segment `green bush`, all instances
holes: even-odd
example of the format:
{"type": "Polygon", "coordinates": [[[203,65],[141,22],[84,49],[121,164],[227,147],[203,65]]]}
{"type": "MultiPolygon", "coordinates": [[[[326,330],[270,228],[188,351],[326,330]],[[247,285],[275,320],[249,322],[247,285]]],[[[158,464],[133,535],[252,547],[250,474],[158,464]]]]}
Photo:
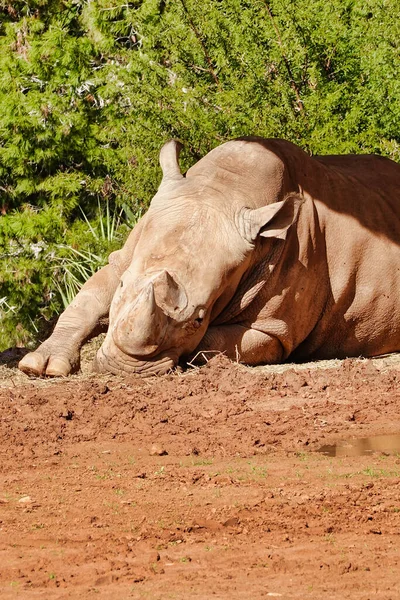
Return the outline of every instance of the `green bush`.
{"type": "Polygon", "coordinates": [[[390,0],[245,0],[136,0],[124,3],[113,0],[0,0],[0,350],[12,344],[23,344],[41,337],[42,326],[56,315],[87,275],[106,261],[109,250],[123,243],[128,230],[126,215],[132,224],[155,192],[160,178],[157,156],[162,143],[173,136],[184,142],[183,165],[184,169],[226,139],[252,134],[290,139],[312,153],[376,152],[400,160],[400,47],[400,3],[390,0]],[[125,207],[111,240],[100,232],[125,207]]]}

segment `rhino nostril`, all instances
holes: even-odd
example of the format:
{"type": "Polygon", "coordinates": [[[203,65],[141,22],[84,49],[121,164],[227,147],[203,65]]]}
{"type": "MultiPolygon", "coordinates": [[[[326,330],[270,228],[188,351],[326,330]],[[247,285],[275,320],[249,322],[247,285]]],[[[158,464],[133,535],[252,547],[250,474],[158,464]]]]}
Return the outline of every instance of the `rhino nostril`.
{"type": "Polygon", "coordinates": [[[200,309],[198,315],[198,317],[194,319],[194,324],[195,328],[199,328],[202,324],[206,313],[205,310],[206,309],[200,309]]]}
{"type": "Polygon", "coordinates": [[[194,320],[194,324],[195,328],[199,328],[201,325],[203,321],[203,318],[199,317],[194,320]]]}

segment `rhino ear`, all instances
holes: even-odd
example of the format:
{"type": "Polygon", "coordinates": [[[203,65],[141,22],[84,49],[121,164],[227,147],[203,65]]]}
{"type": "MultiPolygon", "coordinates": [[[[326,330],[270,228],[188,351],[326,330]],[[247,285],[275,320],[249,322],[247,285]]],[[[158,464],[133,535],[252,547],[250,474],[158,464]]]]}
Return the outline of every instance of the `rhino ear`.
{"type": "Polygon", "coordinates": [[[269,238],[286,239],[288,229],[296,221],[300,207],[304,200],[299,194],[290,194],[282,201],[267,205],[258,209],[251,210],[248,216],[250,223],[250,227],[246,229],[252,242],[259,236],[269,238]]]}

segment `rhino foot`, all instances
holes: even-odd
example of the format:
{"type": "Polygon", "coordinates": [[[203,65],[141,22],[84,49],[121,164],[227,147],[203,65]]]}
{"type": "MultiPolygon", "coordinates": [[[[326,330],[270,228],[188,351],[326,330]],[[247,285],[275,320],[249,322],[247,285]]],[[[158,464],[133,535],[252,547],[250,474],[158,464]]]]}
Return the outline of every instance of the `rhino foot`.
{"type": "Polygon", "coordinates": [[[37,350],[27,354],[18,364],[19,369],[28,375],[38,377],[42,376],[57,377],[65,377],[71,373],[77,371],[79,367],[79,360],[72,361],[66,357],[51,355],[51,353],[41,350],[37,350]]]}

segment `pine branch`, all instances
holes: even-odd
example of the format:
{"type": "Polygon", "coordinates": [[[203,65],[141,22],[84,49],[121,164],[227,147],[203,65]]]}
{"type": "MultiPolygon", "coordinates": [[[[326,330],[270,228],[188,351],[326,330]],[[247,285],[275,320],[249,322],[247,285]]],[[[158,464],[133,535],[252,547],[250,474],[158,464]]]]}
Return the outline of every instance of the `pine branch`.
{"type": "Polygon", "coordinates": [[[190,26],[194,33],[198,41],[201,46],[207,63],[209,67],[208,71],[213,78],[217,86],[219,91],[223,91],[218,77],[214,69],[212,61],[207,49],[203,41],[200,33],[193,21],[189,13],[184,0],[180,0],[185,14],[190,26]]]}
{"type": "Polygon", "coordinates": [[[282,57],[286,67],[290,80],[290,84],[292,88],[295,93],[297,102],[298,109],[301,111],[304,109],[303,103],[300,96],[300,91],[298,86],[295,80],[291,69],[289,60],[284,52],[284,45],[280,33],[278,26],[277,26],[271,9],[268,3],[268,0],[263,0],[266,7],[268,14],[277,37],[277,42],[280,48],[282,57]]]}

